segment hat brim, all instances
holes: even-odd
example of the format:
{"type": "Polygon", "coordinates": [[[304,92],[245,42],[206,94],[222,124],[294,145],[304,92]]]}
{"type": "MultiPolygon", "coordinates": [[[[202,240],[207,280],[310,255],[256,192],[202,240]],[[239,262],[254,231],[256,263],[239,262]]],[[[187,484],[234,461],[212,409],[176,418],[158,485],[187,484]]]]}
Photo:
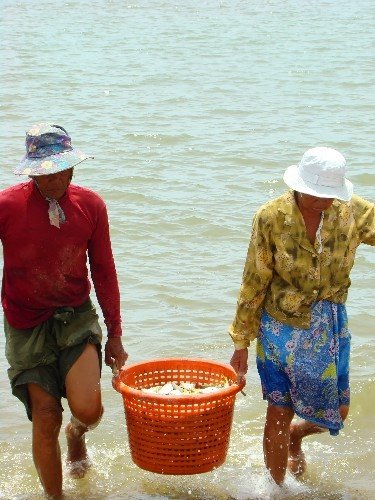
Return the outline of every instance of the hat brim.
{"type": "Polygon", "coordinates": [[[346,178],[344,185],[340,187],[333,187],[314,184],[303,180],[299,173],[298,166],[296,165],[291,165],[286,170],[283,177],[284,182],[292,189],[299,192],[321,198],[332,198],[344,201],[349,201],[353,194],[353,184],[346,178]]]}
{"type": "Polygon", "coordinates": [[[82,162],[93,157],[88,155],[77,149],[73,149],[71,150],[41,158],[29,158],[25,156],[14,170],[13,173],[16,175],[24,175],[33,176],[50,175],[72,168],[82,162]]]}

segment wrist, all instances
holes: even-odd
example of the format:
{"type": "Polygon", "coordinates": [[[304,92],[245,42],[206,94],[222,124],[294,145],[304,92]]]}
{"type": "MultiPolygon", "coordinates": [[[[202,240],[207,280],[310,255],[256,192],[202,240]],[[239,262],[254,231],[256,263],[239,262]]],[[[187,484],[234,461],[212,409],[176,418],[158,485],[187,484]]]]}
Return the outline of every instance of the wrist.
{"type": "Polygon", "coordinates": [[[238,350],[242,350],[246,349],[246,351],[248,347],[245,342],[235,342],[234,345],[236,351],[238,350]]]}

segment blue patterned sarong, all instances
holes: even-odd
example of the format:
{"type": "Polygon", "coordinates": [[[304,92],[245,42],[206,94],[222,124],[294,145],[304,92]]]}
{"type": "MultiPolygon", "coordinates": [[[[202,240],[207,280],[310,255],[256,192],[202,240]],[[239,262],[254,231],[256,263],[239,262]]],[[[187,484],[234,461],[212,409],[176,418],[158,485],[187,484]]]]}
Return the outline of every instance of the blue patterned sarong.
{"type": "Polygon", "coordinates": [[[273,405],[290,407],[301,418],[327,428],[332,435],[337,435],[343,424],[339,411],[340,405],[349,405],[350,399],[349,379],[350,333],[347,327],[347,317],[345,305],[323,300],[313,304],[311,326],[307,329],[295,328],[278,321],[263,310],[257,348],[257,365],[262,384],[263,398],[273,405]]]}

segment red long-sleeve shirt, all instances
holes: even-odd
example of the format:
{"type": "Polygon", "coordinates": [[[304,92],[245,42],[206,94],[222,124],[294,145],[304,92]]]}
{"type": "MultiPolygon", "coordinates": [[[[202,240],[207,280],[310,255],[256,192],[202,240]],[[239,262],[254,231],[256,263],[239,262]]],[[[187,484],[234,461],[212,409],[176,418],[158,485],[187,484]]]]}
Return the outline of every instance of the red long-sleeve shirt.
{"type": "Polygon", "coordinates": [[[52,316],[56,308],[63,306],[77,307],[87,300],[91,287],[88,273],[87,256],[89,260],[91,277],[99,304],[102,310],[109,336],[117,337],[121,335],[120,296],[116,271],[111,246],[106,205],[100,196],[89,189],[70,184],[66,192],[59,202],[67,220],[58,228],[50,224],[48,213],[48,204],[32,180],[11,187],[0,192],[0,237],[3,245],[4,265],[1,298],[5,316],[10,324],[15,328],[21,329],[32,328],[52,316]]]}

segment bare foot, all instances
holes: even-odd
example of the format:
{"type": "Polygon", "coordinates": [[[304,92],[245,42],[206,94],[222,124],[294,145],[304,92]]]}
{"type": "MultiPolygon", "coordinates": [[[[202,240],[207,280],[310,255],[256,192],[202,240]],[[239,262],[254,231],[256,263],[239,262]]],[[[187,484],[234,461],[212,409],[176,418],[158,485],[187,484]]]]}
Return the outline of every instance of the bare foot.
{"type": "Polygon", "coordinates": [[[88,456],[85,441],[85,433],[81,434],[71,423],[68,423],[65,429],[65,431],[67,442],[67,451],[66,464],[69,470],[69,474],[76,479],[83,478],[91,465],[91,462],[88,456]]]}
{"type": "Polygon", "coordinates": [[[290,442],[289,447],[288,470],[296,477],[298,477],[305,473],[307,466],[305,456],[303,452],[301,447],[302,443],[302,439],[296,437],[296,428],[298,427],[291,423],[290,430],[290,442]]]}
{"type": "Polygon", "coordinates": [[[291,454],[289,455],[288,462],[288,470],[296,477],[298,477],[304,474],[306,470],[307,466],[307,465],[304,453],[301,450],[300,454],[292,456],[291,454]]]}

